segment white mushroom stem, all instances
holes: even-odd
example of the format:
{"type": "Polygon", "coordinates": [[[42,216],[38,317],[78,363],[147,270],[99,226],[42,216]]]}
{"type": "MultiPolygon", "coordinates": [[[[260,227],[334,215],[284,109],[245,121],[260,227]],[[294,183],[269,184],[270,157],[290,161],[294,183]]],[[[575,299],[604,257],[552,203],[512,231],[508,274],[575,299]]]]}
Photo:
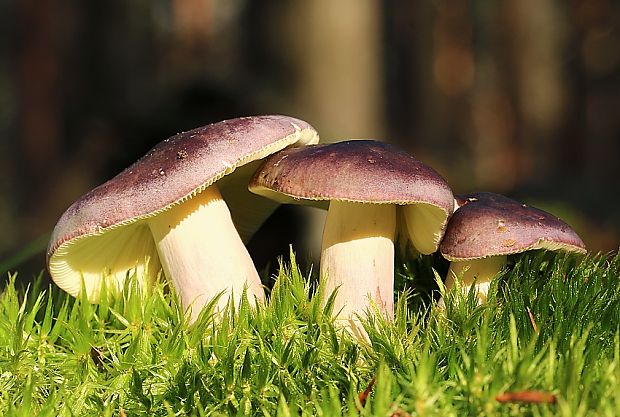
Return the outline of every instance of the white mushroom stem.
{"type": "Polygon", "coordinates": [[[363,315],[373,301],[387,318],[393,319],[394,265],[394,240],[396,228],[396,213],[395,206],[390,204],[371,204],[331,201],[325,223],[322,244],[320,275],[324,285],[324,302],[338,288],[333,311],[338,314],[338,318],[357,324],[356,315],[363,315]]]}
{"type": "MultiPolygon", "coordinates": [[[[489,256],[491,257],[464,261],[455,261],[451,262],[445,284],[447,290],[450,290],[454,285],[456,279],[460,279],[460,284],[461,290],[464,294],[468,294],[471,287],[474,286],[479,304],[486,302],[489,289],[492,280],[501,270],[507,263],[507,256],[489,256]]],[[[443,303],[442,299],[439,303],[443,303]]]]}
{"type": "Polygon", "coordinates": [[[149,220],[148,224],[153,235],[164,272],[167,278],[171,280],[181,300],[184,309],[191,309],[190,316],[192,322],[196,319],[203,307],[217,295],[223,291],[217,306],[221,310],[232,295],[236,305],[240,300],[243,290],[247,287],[248,300],[264,300],[264,291],[256,269],[232,221],[229,211],[216,186],[212,186],[187,201],[172,208],[149,220]]]}

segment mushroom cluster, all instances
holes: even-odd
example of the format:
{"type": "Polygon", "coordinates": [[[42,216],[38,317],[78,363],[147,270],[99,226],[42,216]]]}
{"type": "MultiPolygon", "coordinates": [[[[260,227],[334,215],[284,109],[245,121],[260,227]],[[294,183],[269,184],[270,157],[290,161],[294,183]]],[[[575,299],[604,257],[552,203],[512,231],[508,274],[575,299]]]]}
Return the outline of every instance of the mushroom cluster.
{"type": "Polygon", "coordinates": [[[449,288],[456,278],[462,280],[465,291],[473,284],[483,303],[490,279],[504,267],[508,255],[534,249],[561,250],[583,253],[586,247],[576,233],[565,223],[550,214],[496,194],[478,193],[455,197],[445,180],[435,170],[394,146],[370,139],[319,144],[317,131],[304,121],[286,116],[254,116],[223,121],[178,134],[162,142],[121,173],[83,196],[66,210],[55,227],[47,250],[48,268],[55,283],[75,297],[83,291],[91,302],[97,302],[102,289],[119,290],[129,274],[134,274],[147,287],[161,270],[175,289],[192,322],[205,305],[219,295],[218,310],[231,301],[237,304],[245,291],[252,303],[265,299],[262,284],[245,244],[279,203],[303,204],[327,209],[321,251],[320,278],[324,287],[324,303],[335,290],[335,317],[357,329],[360,317],[374,305],[387,318],[393,318],[394,268],[394,241],[398,238],[423,255],[439,251],[452,263],[445,283],[449,288]]]}

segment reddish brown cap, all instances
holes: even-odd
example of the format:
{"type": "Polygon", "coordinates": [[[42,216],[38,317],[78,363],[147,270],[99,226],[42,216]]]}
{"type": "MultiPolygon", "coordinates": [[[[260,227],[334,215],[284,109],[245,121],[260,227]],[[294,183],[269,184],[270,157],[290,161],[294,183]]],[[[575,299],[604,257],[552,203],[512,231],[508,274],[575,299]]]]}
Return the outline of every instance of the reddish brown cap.
{"type": "Polygon", "coordinates": [[[560,219],[542,210],[523,204],[499,194],[481,192],[461,195],[456,198],[459,207],[454,213],[449,221],[440,249],[443,256],[450,261],[461,261],[499,255],[509,255],[535,249],[562,250],[580,253],[586,252],[584,243],[572,228],[560,219]]]}
{"type": "MultiPolygon", "coordinates": [[[[143,157],[115,177],[87,193],[67,209],[58,222],[54,230],[47,250],[48,264],[52,277],[58,282],[57,277],[63,276],[61,286],[74,295],[82,286],[65,283],[79,278],[83,268],[89,268],[93,276],[115,268],[105,263],[123,257],[123,253],[132,253],[132,258],[136,258],[136,254],[144,254],[143,259],[123,260],[140,264],[155,252],[150,234],[142,221],[185,201],[242,166],[259,160],[294,143],[305,144],[318,142],[318,134],[307,122],[291,117],[276,115],[245,117],[223,121],[178,134],[159,143],[143,157]],[[105,250],[116,251],[116,255],[105,256],[105,250]],[[91,243],[96,243],[96,253],[91,253],[91,243]]],[[[235,176],[242,175],[245,181],[240,187],[244,189],[253,169],[238,170],[235,176]]],[[[230,207],[234,219],[236,213],[247,207],[230,207]]],[[[240,188],[238,183],[230,183],[231,188],[240,188]]],[[[222,194],[226,200],[226,191],[222,188],[222,194]]]]}
{"type": "Polygon", "coordinates": [[[400,205],[419,203],[431,204],[440,208],[449,215],[453,209],[453,194],[444,179],[435,171],[412,156],[387,143],[369,140],[353,140],[341,142],[286,149],[265,159],[250,181],[249,189],[253,192],[283,202],[294,202],[325,207],[329,200],[400,205]]]}

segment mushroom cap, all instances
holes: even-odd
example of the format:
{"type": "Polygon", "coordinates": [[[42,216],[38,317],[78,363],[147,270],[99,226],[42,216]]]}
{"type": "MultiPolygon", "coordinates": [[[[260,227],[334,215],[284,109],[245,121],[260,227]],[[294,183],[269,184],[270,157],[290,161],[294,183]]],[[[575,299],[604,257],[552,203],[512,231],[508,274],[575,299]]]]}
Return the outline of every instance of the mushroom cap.
{"type": "Polygon", "coordinates": [[[449,221],[440,249],[443,256],[450,261],[462,261],[500,255],[510,255],[536,249],[559,250],[581,253],[586,253],[585,245],[575,231],[561,219],[544,211],[495,193],[481,192],[455,196],[459,207],[454,213],[449,221]]]}
{"type": "MultiPolygon", "coordinates": [[[[236,170],[236,174],[226,177],[226,182],[218,183],[226,200],[226,188],[246,188],[230,178],[240,176],[245,184],[260,159],[295,143],[305,144],[318,142],[318,135],[310,125],[302,120],[279,115],[245,117],[227,120],[177,134],[161,142],[136,162],[115,177],[87,193],[68,208],[55,226],[47,251],[48,267],[52,276],[59,286],[75,296],[81,290],[80,278],[87,280],[85,269],[93,276],[114,272],[116,264],[120,268],[143,270],[150,257],[152,264],[157,256],[153,240],[145,220],[187,200],[236,170]],[[236,169],[250,163],[250,168],[236,169]]],[[[98,294],[98,284],[85,283],[90,296],[98,294]]],[[[230,208],[234,222],[236,210],[240,212],[247,207],[230,208]]],[[[124,279],[116,276],[117,285],[124,279]]]]}
{"type": "Polygon", "coordinates": [[[306,204],[323,208],[328,207],[329,200],[366,203],[406,205],[417,203],[425,203],[440,208],[449,215],[453,209],[453,194],[446,182],[438,173],[409,154],[387,143],[370,140],[351,140],[334,143],[315,145],[299,148],[289,148],[270,156],[263,161],[250,181],[249,188],[253,192],[284,203],[306,204]]]}

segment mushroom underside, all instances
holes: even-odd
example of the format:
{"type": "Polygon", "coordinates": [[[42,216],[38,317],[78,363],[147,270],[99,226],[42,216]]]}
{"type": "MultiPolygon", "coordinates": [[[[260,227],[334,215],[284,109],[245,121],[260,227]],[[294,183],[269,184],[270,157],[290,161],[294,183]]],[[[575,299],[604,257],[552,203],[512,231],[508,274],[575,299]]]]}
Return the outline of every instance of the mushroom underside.
{"type": "Polygon", "coordinates": [[[145,222],[123,226],[94,235],[76,239],[66,242],[57,249],[50,258],[49,265],[50,272],[59,287],[76,298],[83,289],[89,301],[98,302],[102,287],[115,291],[122,289],[127,276],[133,274],[145,287],[154,280],[161,268],[155,244],[148,226],[145,222]]]}
{"type": "Polygon", "coordinates": [[[397,207],[402,213],[406,228],[401,228],[401,233],[406,231],[407,237],[417,252],[427,255],[436,252],[441,240],[446,224],[448,216],[446,211],[434,205],[426,203],[415,203],[397,207]]]}

